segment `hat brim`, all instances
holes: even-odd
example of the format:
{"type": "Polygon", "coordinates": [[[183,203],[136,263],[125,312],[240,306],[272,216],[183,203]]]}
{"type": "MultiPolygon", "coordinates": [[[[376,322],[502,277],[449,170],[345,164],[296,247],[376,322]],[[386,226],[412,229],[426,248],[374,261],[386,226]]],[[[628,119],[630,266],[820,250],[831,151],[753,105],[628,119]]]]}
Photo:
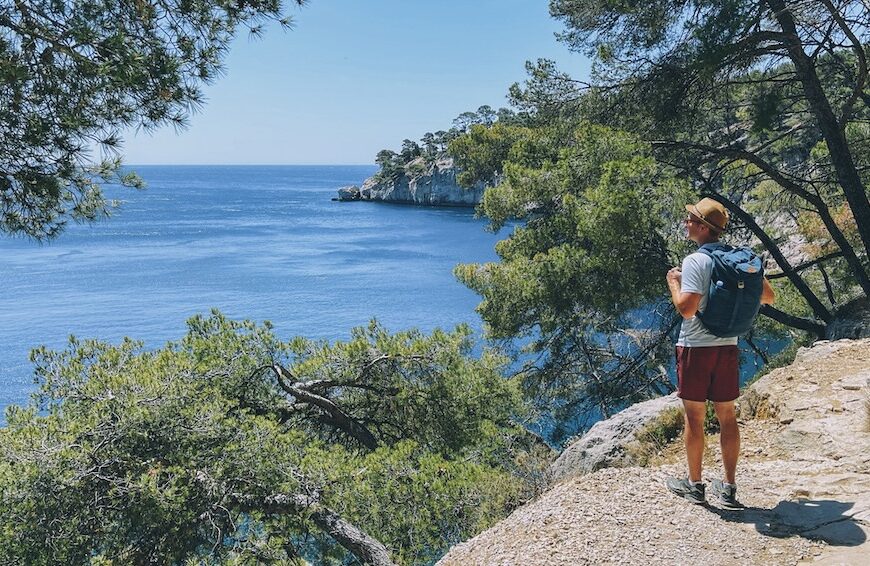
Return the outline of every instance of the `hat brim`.
{"type": "Polygon", "coordinates": [[[717,233],[721,233],[724,232],[724,228],[718,227],[709,222],[710,221],[705,220],[697,209],[696,205],[692,204],[688,204],[684,206],[687,212],[688,212],[709,228],[717,233]]]}

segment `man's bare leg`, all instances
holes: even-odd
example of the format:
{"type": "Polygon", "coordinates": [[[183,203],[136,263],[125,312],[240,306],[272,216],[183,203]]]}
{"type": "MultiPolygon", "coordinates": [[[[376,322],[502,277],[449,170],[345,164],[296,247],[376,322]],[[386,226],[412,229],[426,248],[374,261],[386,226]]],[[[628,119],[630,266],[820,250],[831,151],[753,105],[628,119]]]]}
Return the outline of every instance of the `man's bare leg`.
{"type": "Polygon", "coordinates": [[[686,450],[689,475],[689,480],[693,482],[700,482],[702,477],[702,462],[704,450],[704,423],[706,411],[706,402],[691,401],[683,399],[685,415],[685,422],[684,439],[686,450]]]}
{"type": "Polygon", "coordinates": [[[726,402],[714,402],[714,409],[720,425],[720,441],[725,478],[725,482],[732,484],[736,484],[736,469],[740,448],[740,441],[739,430],[736,417],[735,404],[733,400],[726,402]]]}

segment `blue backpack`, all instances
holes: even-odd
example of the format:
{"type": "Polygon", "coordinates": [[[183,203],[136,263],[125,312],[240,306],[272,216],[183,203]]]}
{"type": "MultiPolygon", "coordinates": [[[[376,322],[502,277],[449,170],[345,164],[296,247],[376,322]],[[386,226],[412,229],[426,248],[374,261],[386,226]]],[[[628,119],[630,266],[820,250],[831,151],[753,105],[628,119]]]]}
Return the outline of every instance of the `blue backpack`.
{"type": "Polygon", "coordinates": [[[747,247],[733,248],[727,245],[718,243],[709,243],[701,246],[698,250],[713,259],[713,268],[707,302],[703,313],[698,311],[697,316],[705,328],[717,337],[735,337],[746,333],[750,330],[759,310],[763,284],[764,271],[760,258],[747,247]]]}

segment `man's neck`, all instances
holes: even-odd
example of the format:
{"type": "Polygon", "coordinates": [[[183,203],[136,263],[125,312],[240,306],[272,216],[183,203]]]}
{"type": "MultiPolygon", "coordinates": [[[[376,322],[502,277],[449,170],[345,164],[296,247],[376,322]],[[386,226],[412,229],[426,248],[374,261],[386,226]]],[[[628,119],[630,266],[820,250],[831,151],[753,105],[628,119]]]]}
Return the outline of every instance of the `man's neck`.
{"type": "Polygon", "coordinates": [[[695,240],[699,247],[706,244],[713,243],[717,243],[719,242],[719,238],[713,238],[711,239],[707,239],[705,240],[701,239],[695,240]]]}

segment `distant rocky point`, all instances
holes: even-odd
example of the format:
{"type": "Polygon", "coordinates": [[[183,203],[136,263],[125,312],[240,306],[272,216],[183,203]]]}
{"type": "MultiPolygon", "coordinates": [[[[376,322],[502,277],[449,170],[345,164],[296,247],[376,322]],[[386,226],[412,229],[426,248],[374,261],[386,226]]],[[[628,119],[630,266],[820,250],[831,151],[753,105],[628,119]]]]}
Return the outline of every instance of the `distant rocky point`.
{"type": "Polygon", "coordinates": [[[337,201],[369,201],[434,206],[447,206],[474,207],[481,202],[485,187],[482,183],[470,188],[460,187],[456,180],[457,169],[452,159],[447,156],[428,163],[424,158],[418,157],[405,167],[405,172],[391,179],[384,179],[379,174],[368,178],[361,187],[355,186],[342,187],[338,191],[337,201]]]}

